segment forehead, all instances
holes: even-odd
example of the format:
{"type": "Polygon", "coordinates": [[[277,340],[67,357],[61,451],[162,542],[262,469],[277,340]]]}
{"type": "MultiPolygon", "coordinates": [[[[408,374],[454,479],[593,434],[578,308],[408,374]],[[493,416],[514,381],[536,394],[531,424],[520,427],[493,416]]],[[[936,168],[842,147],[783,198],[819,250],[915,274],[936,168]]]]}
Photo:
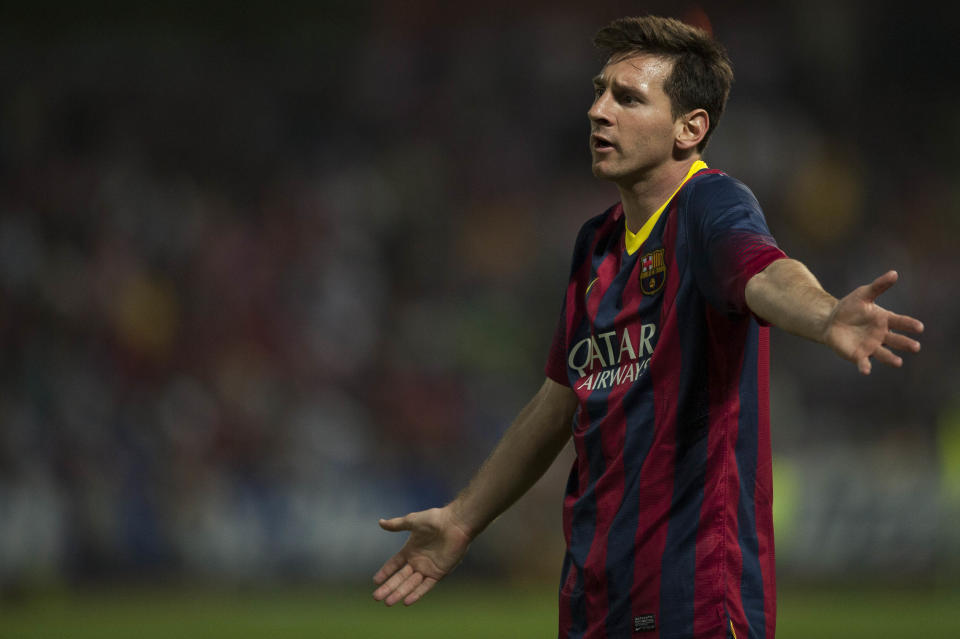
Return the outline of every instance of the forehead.
{"type": "Polygon", "coordinates": [[[667,57],[643,53],[629,53],[615,56],[608,62],[594,79],[595,83],[606,85],[613,83],[649,90],[657,88],[662,88],[673,67],[673,61],[667,57]]]}

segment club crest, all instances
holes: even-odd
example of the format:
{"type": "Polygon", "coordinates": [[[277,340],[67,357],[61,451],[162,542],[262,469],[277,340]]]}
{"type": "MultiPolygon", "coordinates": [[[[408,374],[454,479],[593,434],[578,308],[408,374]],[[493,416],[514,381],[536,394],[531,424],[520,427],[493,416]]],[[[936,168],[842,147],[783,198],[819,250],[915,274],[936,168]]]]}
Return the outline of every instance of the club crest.
{"type": "Polygon", "coordinates": [[[643,254],[640,259],[641,270],[640,277],[640,287],[643,294],[648,295],[653,295],[660,291],[666,279],[666,267],[664,259],[664,248],[659,248],[649,253],[643,254]]]}

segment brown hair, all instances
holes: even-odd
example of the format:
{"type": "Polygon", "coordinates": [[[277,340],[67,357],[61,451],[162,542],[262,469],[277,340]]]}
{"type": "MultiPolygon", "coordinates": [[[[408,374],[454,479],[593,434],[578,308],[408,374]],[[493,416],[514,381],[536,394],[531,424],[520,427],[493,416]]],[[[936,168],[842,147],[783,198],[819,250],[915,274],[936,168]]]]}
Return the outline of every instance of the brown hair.
{"type": "Polygon", "coordinates": [[[675,19],[655,16],[618,18],[597,32],[594,45],[607,52],[606,63],[625,54],[646,53],[666,57],[674,62],[673,69],[664,84],[664,91],[671,100],[672,114],[675,119],[695,108],[705,108],[709,117],[709,129],[696,149],[702,152],[710,136],[716,128],[728,97],[733,77],[730,61],[724,48],[706,32],[675,19]]]}

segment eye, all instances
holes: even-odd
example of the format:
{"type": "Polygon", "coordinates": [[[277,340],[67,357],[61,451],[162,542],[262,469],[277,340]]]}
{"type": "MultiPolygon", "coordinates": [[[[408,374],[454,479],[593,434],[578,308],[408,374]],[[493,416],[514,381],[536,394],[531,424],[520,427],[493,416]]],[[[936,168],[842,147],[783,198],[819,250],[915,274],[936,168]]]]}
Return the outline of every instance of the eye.
{"type": "Polygon", "coordinates": [[[594,98],[594,99],[598,99],[603,93],[605,88],[597,86],[599,87],[594,87],[594,92],[593,90],[594,98]]]}

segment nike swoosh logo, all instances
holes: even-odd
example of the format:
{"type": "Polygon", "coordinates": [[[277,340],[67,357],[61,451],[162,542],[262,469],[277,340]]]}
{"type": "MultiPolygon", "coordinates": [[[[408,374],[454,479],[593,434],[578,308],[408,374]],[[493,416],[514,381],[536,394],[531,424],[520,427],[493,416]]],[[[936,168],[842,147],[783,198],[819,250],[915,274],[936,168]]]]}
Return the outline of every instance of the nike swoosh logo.
{"type": "Polygon", "coordinates": [[[589,293],[593,285],[597,282],[599,278],[595,277],[588,285],[585,291],[584,295],[584,299],[586,299],[589,295],[589,293]]]}

